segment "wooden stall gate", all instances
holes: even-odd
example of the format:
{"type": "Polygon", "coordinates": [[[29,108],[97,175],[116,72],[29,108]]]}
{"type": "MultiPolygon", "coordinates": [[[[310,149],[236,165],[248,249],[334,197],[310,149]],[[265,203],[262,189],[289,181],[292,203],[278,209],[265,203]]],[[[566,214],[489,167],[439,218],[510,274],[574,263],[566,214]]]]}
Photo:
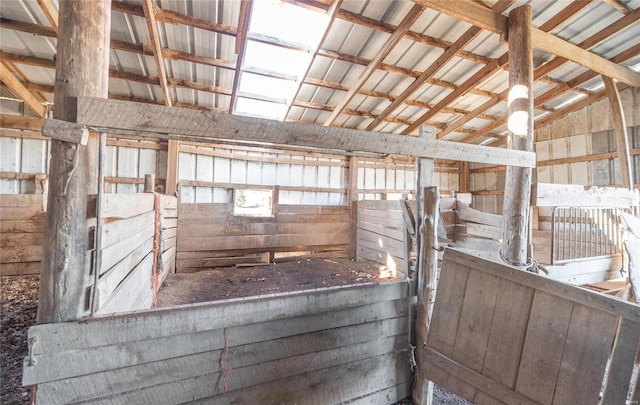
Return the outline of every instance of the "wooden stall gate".
{"type": "Polygon", "coordinates": [[[445,255],[426,347],[427,378],[444,387],[478,404],[624,404],[634,377],[636,390],[632,400],[638,400],[640,388],[632,373],[640,341],[640,306],[589,291],[504,265],[488,258],[483,258],[448,248],[445,255]]]}
{"type": "MultiPolygon", "coordinates": [[[[174,269],[177,214],[177,201],[175,197],[152,193],[132,194],[113,194],[107,193],[102,196],[101,215],[103,222],[101,233],[101,258],[99,268],[99,277],[96,298],[93,308],[94,314],[105,314],[151,308],[160,285],[166,276],[174,269]]],[[[96,221],[96,199],[94,195],[88,202],[89,207],[87,217],[89,221],[96,221]]],[[[88,298],[86,301],[89,305],[93,296],[93,281],[87,289],[88,298]]],[[[96,246],[90,245],[90,251],[95,250],[96,246]]]]}
{"type": "Polygon", "coordinates": [[[346,255],[346,250],[349,239],[349,206],[299,205],[275,204],[273,216],[261,217],[234,215],[232,203],[181,203],[178,207],[177,252],[177,272],[190,272],[213,267],[233,265],[237,263],[246,263],[266,261],[261,254],[275,252],[323,251],[336,250],[346,255]]]}
{"type": "Polygon", "coordinates": [[[43,194],[5,194],[0,196],[0,276],[13,275],[39,274],[41,267],[44,223],[45,219],[43,194]]]}
{"type": "Polygon", "coordinates": [[[29,329],[29,355],[24,362],[23,385],[37,384],[36,404],[66,403],[119,404],[143,403],[272,404],[391,404],[409,396],[411,376],[407,336],[412,285],[404,281],[329,288],[159,309],[115,316],[102,316],[75,322],[37,325],[29,329]]]}

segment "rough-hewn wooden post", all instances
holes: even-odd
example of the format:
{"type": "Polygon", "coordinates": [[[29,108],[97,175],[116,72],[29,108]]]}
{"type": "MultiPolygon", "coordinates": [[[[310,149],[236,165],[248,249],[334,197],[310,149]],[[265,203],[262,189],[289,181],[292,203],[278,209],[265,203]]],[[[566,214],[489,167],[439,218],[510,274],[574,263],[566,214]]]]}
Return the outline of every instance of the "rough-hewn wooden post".
{"type": "MultiPolygon", "coordinates": [[[[508,149],[527,151],[533,151],[533,74],[531,32],[531,18],[532,14],[530,6],[522,6],[510,11],[508,21],[509,64],[508,127],[508,149]]],[[[511,166],[507,166],[503,213],[504,221],[503,238],[501,256],[507,263],[518,266],[524,266],[527,262],[527,229],[529,221],[530,195],[531,191],[532,169],[511,166]]]]}
{"type": "MultiPolygon", "coordinates": [[[[77,319],[86,313],[85,291],[90,279],[87,252],[88,230],[86,225],[87,195],[97,193],[98,135],[92,133],[87,146],[52,140],[51,151],[49,193],[48,205],[44,232],[43,265],[41,273],[38,312],[38,323],[49,323],[77,319]]],[[[54,118],[74,122],[76,118],[76,106],[74,97],[81,96],[107,97],[111,11],[111,0],[59,0],[59,32],[57,41],[56,78],[54,97],[54,118]]]]}
{"type": "Polygon", "coordinates": [[[424,274],[417,287],[417,298],[416,339],[416,358],[417,366],[412,395],[414,405],[431,405],[433,395],[433,383],[425,379],[424,366],[425,362],[424,350],[434,305],[437,280],[437,247],[438,243],[437,234],[439,211],[439,190],[437,186],[424,188],[423,194],[423,219],[420,231],[422,240],[421,256],[419,260],[424,274]]]}

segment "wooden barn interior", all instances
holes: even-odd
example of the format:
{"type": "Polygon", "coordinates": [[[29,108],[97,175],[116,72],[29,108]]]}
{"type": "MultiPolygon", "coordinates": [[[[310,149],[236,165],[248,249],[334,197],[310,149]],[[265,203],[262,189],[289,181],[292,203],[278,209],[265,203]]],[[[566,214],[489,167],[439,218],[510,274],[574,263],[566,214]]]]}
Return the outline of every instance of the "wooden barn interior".
{"type": "Polygon", "coordinates": [[[4,311],[12,304],[4,299],[7,283],[27,276],[38,280],[37,322],[24,334],[21,383],[33,403],[150,404],[435,404],[434,383],[474,404],[636,404],[640,399],[640,304],[640,0],[5,0],[0,3],[0,256],[4,311]],[[334,285],[312,284],[294,290],[258,291],[250,296],[166,306],[157,305],[168,285],[216,269],[220,281],[252,265],[256,280],[268,282],[280,262],[304,265],[318,259],[322,265],[370,263],[381,276],[334,285]]]}

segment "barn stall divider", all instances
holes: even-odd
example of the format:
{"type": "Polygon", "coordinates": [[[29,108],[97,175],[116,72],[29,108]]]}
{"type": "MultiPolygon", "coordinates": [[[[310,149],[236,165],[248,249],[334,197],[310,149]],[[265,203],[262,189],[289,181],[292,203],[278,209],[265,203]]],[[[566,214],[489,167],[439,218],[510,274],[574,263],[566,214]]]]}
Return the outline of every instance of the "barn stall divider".
{"type": "MultiPolygon", "coordinates": [[[[162,282],[175,267],[177,201],[175,197],[153,193],[127,194],[108,194],[103,194],[100,206],[102,222],[100,229],[100,261],[91,261],[89,267],[94,274],[95,267],[99,267],[99,276],[95,293],[93,279],[87,287],[87,295],[85,311],[95,314],[111,313],[151,308],[154,303],[157,292],[162,282]]],[[[87,218],[95,226],[97,215],[96,197],[89,198],[87,218]]],[[[88,260],[92,257],[91,253],[98,249],[96,239],[90,242],[88,260]]]]}
{"type": "Polygon", "coordinates": [[[272,216],[252,216],[234,215],[234,203],[180,203],[178,207],[177,252],[177,272],[190,272],[215,267],[246,263],[265,262],[264,253],[311,251],[315,252],[338,251],[345,255],[349,239],[349,207],[345,206],[274,204],[272,216]]]}
{"type": "Polygon", "coordinates": [[[561,404],[624,404],[631,387],[636,386],[631,400],[638,400],[640,392],[633,369],[640,342],[640,310],[637,305],[599,294],[499,263],[487,253],[469,252],[448,249],[445,254],[435,302],[434,313],[425,348],[427,378],[477,404],[507,403],[512,404],[556,403],[561,404]]]}
{"type": "Polygon", "coordinates": [[[80,321],[38,325],[29,329],[29,355],[24,362],[23,385],[37,384],[37,404],[57,403],[127,404],[134,403],[286,403],[349,404],[393,403],[408,396],[411,388],[411,372],[408,333],[412,284],[406,281],[328,288],[130,313],[113,316],[100,316],[80,321]]]}

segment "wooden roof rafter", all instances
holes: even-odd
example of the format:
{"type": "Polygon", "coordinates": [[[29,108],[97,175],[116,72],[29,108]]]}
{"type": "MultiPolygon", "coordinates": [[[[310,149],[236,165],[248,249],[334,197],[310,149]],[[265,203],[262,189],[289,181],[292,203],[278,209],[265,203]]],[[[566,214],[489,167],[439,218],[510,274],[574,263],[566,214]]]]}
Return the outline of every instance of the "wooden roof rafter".
{"type": "Polygon", "coordinates": [[[40,117],[44,117],[46,114],[46,109],[37,99],[14,75],[4,63],[0,63],[0,80],[18,97],[35,113],[40,117]]]}
{"type": "Polygon", "coordinates": [[[160,42],[155,15],[156,15],[155,5],[152,0],[142,0],[142,3],[146,21],[153,48],[154,59],[162,92],[165,105],[170,106],[172,105],[172,99],[170,95],[162,54],[162,48],[160,42]]]}
{"type": "Polygon", "coordinates": [[[367,66],[365,70],[360,75],[351,88],[338,104],[330,116],[325,120],[324,125],[328,126],[333,124],[339,115],[371,76],[375,72],[386,57],[421,15],[425,8],[416,4],[410,9],[394,32],[389,36],[384,44],[367,66]]]}
{"type": "Polygon", "coordinates": [[[51,0],[37,0],[37,2],[44,14],[50,24],[52,29],[57,33],[58,31],[58,11],[54,5],[51,0]]]}
{"type": "Polygon", "coordinates": [[[240,75],[242,70],[244,59],[250,20],[253,3],[253,0],[241,0],[238,28],[235,45],[235,52],[237,55],[237,60],[236,62],[237,66],[234,75],[233,86],[228,111],[230,114],[234,112],[240,83],[240,75]]]}

